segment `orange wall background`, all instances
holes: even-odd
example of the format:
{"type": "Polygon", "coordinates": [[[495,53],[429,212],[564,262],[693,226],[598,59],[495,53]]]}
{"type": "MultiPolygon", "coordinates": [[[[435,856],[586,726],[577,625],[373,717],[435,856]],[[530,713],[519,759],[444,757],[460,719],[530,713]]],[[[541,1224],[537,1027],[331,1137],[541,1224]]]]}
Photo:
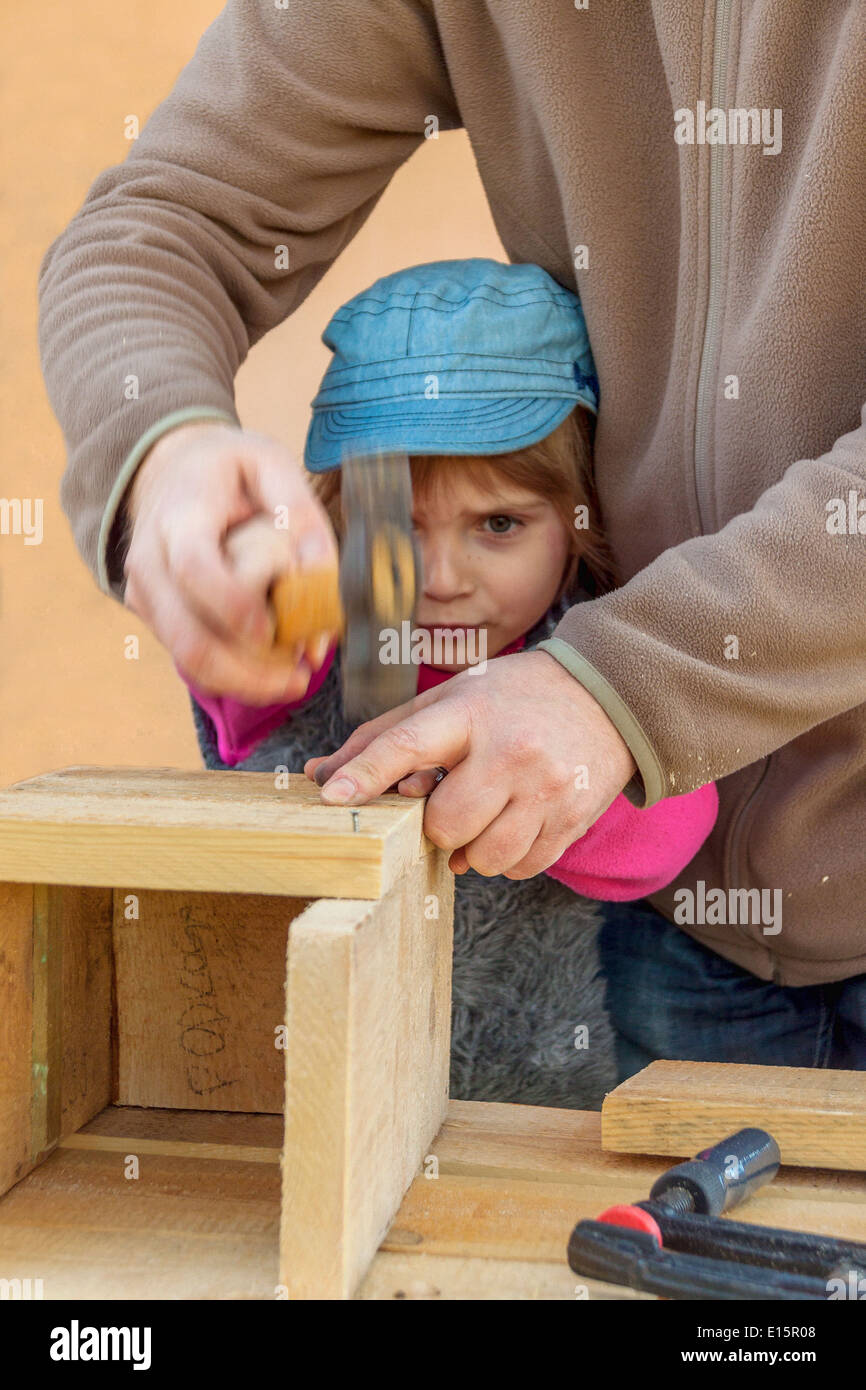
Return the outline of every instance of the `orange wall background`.
{"type": "MultiPolygon", "coordinates": [[[[201,767],[186,693],[165,650],[132,612],[102,595],[76,550],[57,494],[66,459],[61,432],[47,400],[38,359],[36,282],[42,254],[76,211],[97,174],[127,157],[123,119],[136,113],[141,126],[170,89],[221,6],[210,0],[151,0],[141,7],[108,4],[108,0],[44,0],[39,6],[9,6],[0,20],[4,70],[1,101],[3,185],[10,191],[2,219],[0,403],[0,497],[43,498],[43,544],[26,546],[22,536],[0,535],[0,785],[60,767],[78,764],[201,767]],[[133,632],[139,635],[140,660],[124,659],[124,639],[133,632]]],[[[367,223],[298,311],[253,348],[235,381],[241,423],[282,440],[301,456],[310,405],[330,355],[319,335],[338,305],[380,276],[412,263],[474,255],[507,259],[496,233],[467,138],[461,130],[427,141],[397,173],[367,223]]]]}

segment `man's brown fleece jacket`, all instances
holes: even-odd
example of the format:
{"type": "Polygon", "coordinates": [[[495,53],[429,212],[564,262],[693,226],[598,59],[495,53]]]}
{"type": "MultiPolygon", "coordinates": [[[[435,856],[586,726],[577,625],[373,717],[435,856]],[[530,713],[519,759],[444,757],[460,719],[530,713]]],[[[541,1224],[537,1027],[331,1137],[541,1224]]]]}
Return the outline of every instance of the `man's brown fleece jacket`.
{"type": "Polygon", "coordinates": [[[690,934],[762,977],[797,986],[866,972],[866,391],[866,5],[840,0],[724,0],[655,4],[640,0],[535,5],[524,0],[301,0],[229,0],[123,162],[98,176],[78,213],[47,250],[40,271],[40,339],[46,384],[69,450],[61,497],[82,555],[104,589],[121,599],[124,585],[109,542],[123,494],[147,446],[172,424],[209,415],[237,422],[232,381],[250,346],[297,308],[367,218],[393,173],[432,130],[466,127],[501,239],[512,262],[537,262],[582,298],[601,387],[595,465],[604,522],[625,583],[616,591],[572,608],[544,647],[599,699],[629,744],[641,772],[628,794],[644,806],[716,779],[722,804],[716,830],[685,873],[651,901],[674,920],[677,889],[692,888],[701,918],[701,885],[726,891],[733,922],[684,922],[690,934]],[[727,892],[743,888],[779,896],[782,930],[757,908],[727,892]],[[276,246],[287,246],[289,270],[275,269],[276,246]],[[138,399],[124,399],[128,374],[139,378],[138,399]]]}

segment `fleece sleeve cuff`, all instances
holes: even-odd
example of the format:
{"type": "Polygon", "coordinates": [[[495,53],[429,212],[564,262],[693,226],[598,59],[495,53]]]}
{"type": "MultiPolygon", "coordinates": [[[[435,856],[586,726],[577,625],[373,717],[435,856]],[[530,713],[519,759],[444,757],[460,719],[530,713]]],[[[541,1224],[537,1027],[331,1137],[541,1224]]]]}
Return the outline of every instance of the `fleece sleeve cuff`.
{"type": "Polygon", "coordinates": [[[108,549],[113,526],[124,495],[145,455],[158,438],[176,426],[198,420],[212,419],[238,425],[237,417],[215,407],[185,407],[171,412],[156,422],[138,439],[125,460],[115,480],[103,513],[98,539],[97,560],[99,585],[103,592],[123,600],[125,584],[124,578],[110,567],[108,549]]]}
{"type": "Polygon", "coordinates": [[[654,805],[665,796],[665,784],[661,766],[653,748],[639,723],[622,699],[601,673],[596,670],[574,647],[561,638],[553,636],[536,644],[535,648],[546,651],[568,670],[600,704],[628,746],[638,767],[638,772],[623,790],[623,794],[632,805],[644,809],[654,805]]]}

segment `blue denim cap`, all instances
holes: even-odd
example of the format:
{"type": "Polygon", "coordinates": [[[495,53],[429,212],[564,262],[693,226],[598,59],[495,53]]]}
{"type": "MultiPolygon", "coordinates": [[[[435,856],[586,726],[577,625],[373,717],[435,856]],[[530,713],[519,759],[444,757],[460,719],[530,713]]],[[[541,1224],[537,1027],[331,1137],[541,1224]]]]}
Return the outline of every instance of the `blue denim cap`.
{"type": "Polygon", "coordinates": [[[321,337],[334,353],[314,400],[304,456],[307,470],[320,473],[339,467],[345,454],[400,450],[408,454],[493,454],[524,448],[551,433],[579,403],[597,414],[598,385],[580,300],[536,264],[504,264],[485,257],[420,264],[381,278],[336,311],[321,337]]]}

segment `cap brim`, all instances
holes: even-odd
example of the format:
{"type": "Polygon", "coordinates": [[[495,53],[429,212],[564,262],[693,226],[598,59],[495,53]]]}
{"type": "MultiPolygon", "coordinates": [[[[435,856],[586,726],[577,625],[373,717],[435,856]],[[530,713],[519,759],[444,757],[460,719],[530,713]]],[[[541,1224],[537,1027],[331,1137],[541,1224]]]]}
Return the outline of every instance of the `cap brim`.
{"type": "Polygon", "coordinates": [[[525,448],[552,432],[580,403],[595,414],[595,403],[588,395],[585,399],[575,396],[481,399],[477,397],[380,401],[365,406],[314,411],[305,446],[304,461],[309,472],[323,472],[340,466],[345,453],[368,453],[382,450],[415,454],[497,454],[525,448]]]}

